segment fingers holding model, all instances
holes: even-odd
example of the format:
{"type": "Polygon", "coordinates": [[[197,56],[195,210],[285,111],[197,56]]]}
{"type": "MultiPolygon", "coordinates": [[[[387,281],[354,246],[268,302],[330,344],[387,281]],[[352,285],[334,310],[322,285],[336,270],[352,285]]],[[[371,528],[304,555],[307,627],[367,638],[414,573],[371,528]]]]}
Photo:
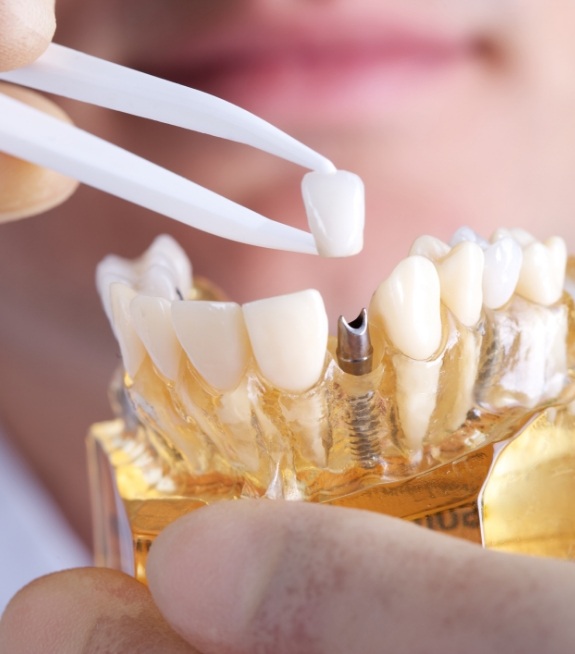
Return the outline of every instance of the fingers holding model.
{"type": "MultiPolygon", "coordinates": [[[[77,182],[52,171],[45,169],[4,154],[0,143],[0,222],[21,218],[43,212],[64,201],[76,188],[77,182]]],[[[53,0],[0,0],[0,70],[8,70],[29,64],[41,54],[52,40],[55,28],[54,4],[53,0]]],[[[63,120],[69,120],[61,109],[38,94],[6,84],[0,84],[0,91],[63,120]]]]}
{"type": "Polygon", "coordinates": [[[39,651],[62,654],[127,651],[216,654],[332,654],[437,653],[446,654],[500,652],[512,654],[571,653],[575,637],[571,606],[575,588],[575,574],[569,562],[498,553],[385,516],[355,510],[295,502],[244,500],[218,504],[192,513],[174,522],[157,538],[151,550],[147,569],[151,595],[138,581],[115,571],[100,569],[73,570],[41,578],[16,594],[0,623],[0,651],[15,654],[39,651]]]}
{"type": "Polygon", "coordinates": [[[149,584],[157,606],[176,631],[205,654],[264,654],[411,653],[474,654],[503,651],[527,654],[545,651],[570,652],[575,641],[575,628],[569,614],[575,586],[575,574],[570,563],[498,553],[397,520],[367,512],[311,504],[248,500],[216,505],[196,511],[170,525],[153,544],[147,569],[149,584]]]}

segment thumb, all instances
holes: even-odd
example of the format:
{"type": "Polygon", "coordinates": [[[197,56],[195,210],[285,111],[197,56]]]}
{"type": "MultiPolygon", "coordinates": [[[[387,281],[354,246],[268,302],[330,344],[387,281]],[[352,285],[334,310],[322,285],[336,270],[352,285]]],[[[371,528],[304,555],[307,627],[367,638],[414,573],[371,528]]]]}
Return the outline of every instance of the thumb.
{"type": "MultiPolygon", "coordinates": [[[[0,152],[0,223],[41,213],[64,201],[76,188],[77,182],[57,173],[15,158],[0,152]]],[[[55,31],[54,0],[0,0],[0,70],[10,70],[33,62],[49,45],[55,31]]],[[[24,89],[0,83],[0,92],[12,96],[62,120],[69,120],[65,114],[55,105],[43,97],[24,89]]]]}
{"type": "Polygon", "coordinates": [[[207,507],[184,517],[166,529],[152,546],[147,570],[150,588],[157,606],[174,629],[206,654],[289,653],[322,653],[431,652],[452,653],[572,651],[575,638],[570,606],[575,588],[574,571],[569,563],[496,553],[381,515],[320,505],[244,500],[207,507]]]}
{"type": "MultiPolygon", "coordinates": [[[[46,211],[58,205],[70,196],[78,186],[77,181],[56,172],[0,152],[0,223],[30,216],[46,211]]],[[[71,122],[68,116],[55,104],[43,96],[27,89],[0,82],[0,92],[30,105],[61,120],[71,122]]]]}

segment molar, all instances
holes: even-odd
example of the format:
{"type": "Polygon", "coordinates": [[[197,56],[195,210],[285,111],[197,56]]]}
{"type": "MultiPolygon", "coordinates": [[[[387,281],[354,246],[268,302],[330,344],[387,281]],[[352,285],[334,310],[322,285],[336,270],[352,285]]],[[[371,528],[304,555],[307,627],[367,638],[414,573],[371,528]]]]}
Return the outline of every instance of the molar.
{"type": "Polygon", "coordinates": [[[364,185],[360,177],[350,172],[338,170],[330,173],[310,172],[305,175],[302,181],[302,193],[310,229],[314,237],[319,254],[325,257],[343,257],[359,253],[363,246],[363,233],[365,217],[364,185]]]}
{"type": "Polygon", "coordinates": [[[254,301],[243,306],[243,312],[248,333],[256,361],[263,376],[273,385],[289,392],[299,393],[307,390],[317,383],[322,373],[325,359],[328,337],[328,322],[322,298],[318,291],[312,289],[291,294],[254,301]]]}
{"type": "Polygon", "coordinates": [[[537,241],[537,239],[531,234],[525,230],[520,228],[513,228],[509,229],[505,228],[498,228],[492,235],[490,241],[494,243],[503,238],[512,238],[523,248],[528,246],[537,241]]]}
{"type": "Polygon", "coordinates": [[[567,256],[566,246],[564,240],[558,237],[552,237],[543,242],[533,242],[523,248],[523,261],[520,272],[516,292],[526,299],[544,306],[548,306],[558,301],[563,293],[567,256]]]}
{"type": "Polygon", "coordinates": [[[484,260],[482,287],[483,305],[488,308],[493,309],[499,308],[507,303],[511,298],[516,288],[522,261],[522,253],[521,248],[514,234],[524,243],[530,242],[534,240],[532,236],[523,230],[516,229],[512,230],[499,229],[494,232],[491,239],[492,243],[484,239],[469,227],[462,227],[455,232],[450,242],[454,246],[460,243],[469,241],[480,246],[484,253],[484,260]]]}
{"type": "Polygon", "coordinates": [[[211,386],[222,392],[232,390],[237,387],[246,370],[251,351],[241,307],[237,303],[227,302],[193,301],[175,301],[171,306],[173,326],[177,337],[194,367],[211,386]]]}

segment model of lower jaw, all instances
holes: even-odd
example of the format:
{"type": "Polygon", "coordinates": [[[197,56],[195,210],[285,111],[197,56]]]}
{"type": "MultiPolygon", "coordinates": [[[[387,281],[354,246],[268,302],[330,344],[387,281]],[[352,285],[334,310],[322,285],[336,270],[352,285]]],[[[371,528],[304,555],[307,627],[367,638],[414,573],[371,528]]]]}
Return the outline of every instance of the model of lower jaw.
{"type": "Polygon", "coordinates": [[[328,336],[328,322],[320,294],[314,289],[239,305],[232,302],[195,299],[190,263],[182,250],[169,236],[158,237],[142,257],[131,262],[111,255],[99,264],[97,285],[120,348],[125,371],[124,384],[138,420],[151,435],[161,457],[168,452],[198,483],[217,474],[239,481],[243,494],[273,497],[312,497],[330,487],[342,487],[351,476],[392,480],[405,478],[455,459],[488,443],[508,437],[544,406],[571,402],[573,358],[573,304],[566,281],[567,254],[563,239],[554,237],[541,244],[523,230],[498,230],[488,242],[465,227],[456,232],[450,245],[428,236],[415,240],[409,255],[375,291],[367,314],[374,352],[372,371],[354,377],[338,366],[335,339],[328,336]]]}

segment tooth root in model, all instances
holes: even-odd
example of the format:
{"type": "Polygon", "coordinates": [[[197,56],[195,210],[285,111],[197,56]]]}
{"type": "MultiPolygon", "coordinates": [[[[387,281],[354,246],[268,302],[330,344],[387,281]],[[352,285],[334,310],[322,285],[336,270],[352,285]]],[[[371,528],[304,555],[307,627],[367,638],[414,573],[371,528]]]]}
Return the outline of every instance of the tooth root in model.
{"type": "Polygon", "coordinates": [[[251,410],[245,378],[251,352],[241,306],[232,302],[186,300],[172,302],[171,308],[174,331],[190,362],[200,376],[218,395],[209,394],[215,411],[225,433],[226,444],[233,452],[236,459],[250,472],[256,472],[259,466],[258,447],[251,428],[251,410]]]}
{"type": "Polygon", "coordinates": [[[228,431],[231,439],[231,445],[239,462],[244,466],[247,471],[254,473],[260,468],[260,451],[257,440],[254,434],[251,399],[246,380],[232,391],[224,392],[219,398],[217,410],[217,417],[228,431]]]}
{"type": "Polygon", "coordinates": [[[371,301],[369,314],[377,327],[384,330],[397,352],[392,359],[396,374],[396,402],[406,446],[411,451],[419,451],[429,426],[429,422],[437,401],[437,395],[442,357],[435,356],[441,344],[442,333],[439,277],[436,267],[428,258],[414,254],[401,261],[388,278],[381,283],[371,301]]]}
{"type": "Polygon", "coordinates": [[[453,431],[459,428],[465,421],[469,410],[474,406],[475,398],[475,385],[479,367],[481,347],[481,340],[477,332],[462,328],[458,335],[457,350],[457,362],[451,361],[453,369],[448,372],[455,376],[452,393],[453,401],[445,418],[445,426],[447,430],[453,431]]]}
{"type": "Polygon", "coordinates": [[[392,359],[396,375],[396,402],[401,426],[405,440],[405,444],[412,453],[420,450],[429,428],[430,420],[437,403],[440,370],[444,359],[440,356],[433,360],[427,361],[417,361],[396,353],[392,359]]]}

